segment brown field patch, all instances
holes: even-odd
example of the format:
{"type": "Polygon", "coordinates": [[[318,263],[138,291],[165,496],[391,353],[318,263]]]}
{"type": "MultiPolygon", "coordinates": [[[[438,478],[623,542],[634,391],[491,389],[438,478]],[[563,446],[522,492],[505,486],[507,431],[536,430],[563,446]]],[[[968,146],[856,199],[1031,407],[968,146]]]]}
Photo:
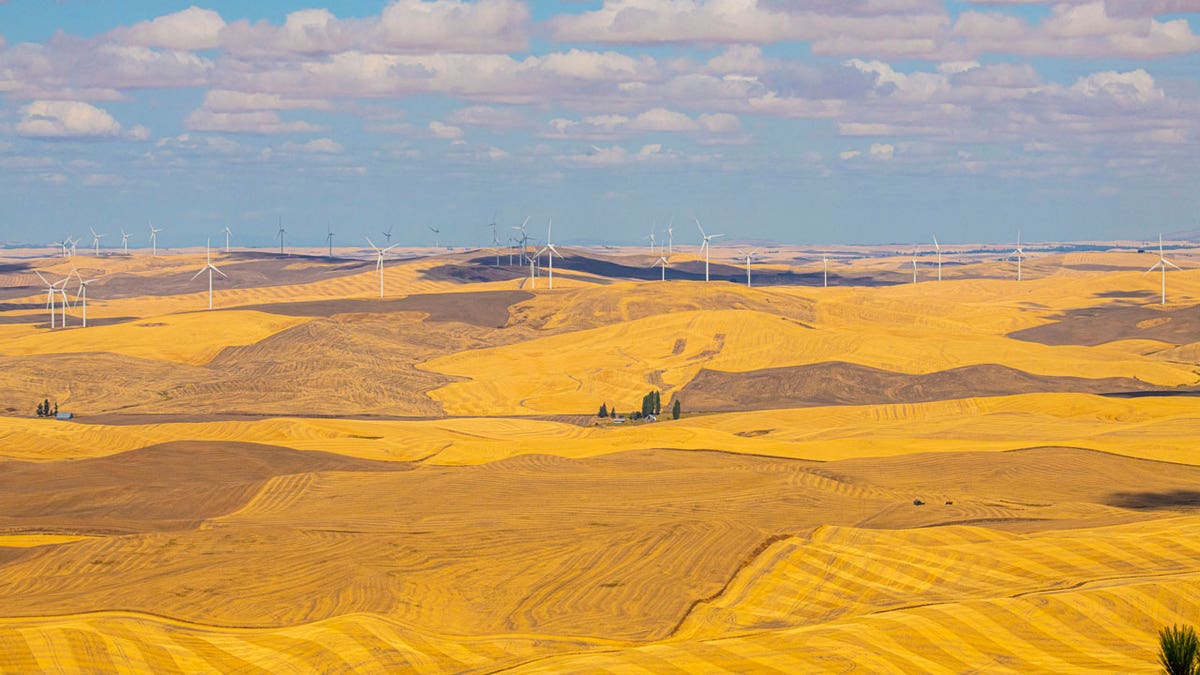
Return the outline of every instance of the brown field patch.
{"type": "Polygon", "coordinates": [[[0,463],[0,532],[59,531],[78,533],[146,532],[195,527],[201,520],[230,512],[248,501],[269,477],[304,472],[339,470],[372,471],[407,469],[407,465],[360,460],[322,452],[306,452],[260,444],[229,442],[178,441],[105,457],[63,462],[30,462],[12,461],[0,463]]]}
{"type": "Polygon", "coordinates": [[[315,317],[330,317],[341,314],[363,313],[380,314],[409,311],[416,311],[428,314],[428,320],[438,322],[459,322],[477,326],[497,328],[505,326],[509,317],[509,308],[516,303],[535,297],[530,293],[521,291],[485,291],[457,293],[417,294],[397,299],[345,299],[299,302],[289,302],[237,307],[232,309],[257,311],[292,316],[315,317]]]}
{"type": "Polygon", "coordinates": [[[1041,376],[995,364],[973,365],[927,374],[914,375],[889,371],[843,362],[828,362],[816,364],[732,373],[703,369],[675,395],[692,411],[733,411],[843,405],[928,402],[942,400],[1029,393],[1063,392],[1100,394],[1150,391],[1162,388],[1131,378],[1107,378],[1099,379],[1041,376]]]}
{"type": "Polygon", "coordinates": [[[1054,322],[1009,333],[1009,337],[1053,346],[1068,345],[1093,346],[1124,339],[1149,339],[1177,345],[1194,342],[1200,331],[1200,306],[1166,309],[1141,306],[1118,306],[1108,305],[1071,310],[1065,313],[1054,322]]]}

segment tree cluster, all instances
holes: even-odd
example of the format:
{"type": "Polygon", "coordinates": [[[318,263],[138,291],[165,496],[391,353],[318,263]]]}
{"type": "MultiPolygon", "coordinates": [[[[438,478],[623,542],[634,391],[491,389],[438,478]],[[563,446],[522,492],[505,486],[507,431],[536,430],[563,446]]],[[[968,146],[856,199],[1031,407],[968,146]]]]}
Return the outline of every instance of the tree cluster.
{"type": "MultiPolygon", "coordinates": [[[[649,392],[643,397],[640,410],[635,410],[628,415],[630,420],[639,420],[653,415],[657,416],[662,413],[661,399],[661,391],[655,390],[649,392]]],[[[615,418],[619,416],[615,406],[610,408],[605,401],[600,407],[597,416],[601,418],[615,418]]],[[[671,411],[672,419],[679,419],[681,412],[681,403],[677,398],[673,403],[671,411]]]]}
{"type": "Polygon", "coordinates": [[[58,411],[58,406],[56,401],[53,405],[47,399],[37,405],[37,415],[40,417],[53,417],[57,415],[58,411]]]}
{"type": "Polygon", "coordinates": [[[1164,673],[1168,675],[1193,675],[1200,672],[1200,642],[1193,627],[1180,625],[1159,630],[1160,649],[1159,654],[1159,661],[1164,673]]]}

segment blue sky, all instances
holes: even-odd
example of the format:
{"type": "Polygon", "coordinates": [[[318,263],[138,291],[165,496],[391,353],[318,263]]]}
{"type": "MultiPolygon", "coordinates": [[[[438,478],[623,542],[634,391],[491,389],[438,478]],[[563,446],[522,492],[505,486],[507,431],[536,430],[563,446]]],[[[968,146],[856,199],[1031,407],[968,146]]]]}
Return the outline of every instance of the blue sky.
{"type": "Polygon", "coordinates": [[[269,242],[281,217],[294,242],[318,244],[331,226],[339,242],[353,246],[390,225],[405,244],[432,244],[429,224],[442,229],[442,241],[461,246],[486,244],[493,213],[504,228],[529,217],[540,230],[552,216],[561,241],[633,242],[673,218],[680,241],[688,241],[693,217],[730,236],[807,244],[925,242],[935,231],[943,242],[1008,241],[1019,227],[1030,241],[1131,238],[1200,228],[1200,34],[1200,0],[947,2],[934,0],[603,0],[588,2],[413,0],[318,3],[6,1],[0,13],[0,242],[43,242],[88,231],[133,232],[132,245],[145,245],[151,220],[168,246],[201,245],[228,224],[245,246],[269,242]]]}

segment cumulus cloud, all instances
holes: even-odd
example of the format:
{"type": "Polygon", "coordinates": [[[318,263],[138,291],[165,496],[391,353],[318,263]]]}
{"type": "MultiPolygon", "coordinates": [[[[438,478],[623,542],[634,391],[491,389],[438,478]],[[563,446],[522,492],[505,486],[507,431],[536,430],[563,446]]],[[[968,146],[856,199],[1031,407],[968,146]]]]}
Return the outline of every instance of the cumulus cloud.
{"type": "Polygon", "coordinates": [[[278,94],[255,92],[246,92],[219,89],[207,91],[202,108],[214,112],[236,112],[266,110],[314,109],[325,110],[333,107],[328,101],[316,99],[298,99],[286,98],[278,94]]]}
{"type": "Polygon", "coordinates": [[[345,147],[329,138],[319,138],[302,143],[288,143],[284,144],[284,150],[292,152],[332,155],[345,153],[345,147]]]}
{"type": "Polygon", "coordinates": [[[216,11],[191,6],[187,9],[136,24],[126,28],[117,28],[110,34],[114,40],[131,45],[189,51],[212,49],[218,47],[221,30],[225,27],[225,22],[216,11]]]}
{"type": "Polygon", "coordinates": [[[32,102],[21,108],[21,118],[15,129],[20,136],[51,139],[58,138],[113,138],[121,135],[121,126],[113,116],[106,111],[85,102],[77,101],[45,101],[40,100],[32,102]]]}
{"type": "Polygon", "coordinates": [[[621,146],[613,146],[605,147],[591,146],[589,151],[559,157],[559,161],[565,163],[586,166],[609,166],[644,163],[655,163],[667,161],[678,158],[675,153],[665,152],[661,144],[649,144],[642,146],[637,152],[632,152],[621,146]]]}
{"type": "Polygon", "coordinates": [[[320,132],[323,128],[304,121],[284,121],[275,111],[237,112],[216,112],[199,109],[192,112],[184,121],[184,125],[188,130],[234,133],[265,134],[320,132]]]}
{"type": "Polygon", "coordinates": [[[430,122],[428,126],[430,133],[436,138],[452,140],[459,139],[463,136],[463,132],[461,128],[443,123],[435,120],[430,122]]]}
{"type": "Polygon", "coordinates": [[[656,132],[706,134],[715,135],[740,133],[742,129],[739,119],[734,115],[726,113],[701,114],[694,118],[683,113],[662,108],[653,108],[632,117],[616,114],[597,115],[585,117],[579,121],[558,117],[550,121],[549,129],[541,135],[550,138],[605,139],[637,133],[656,132]]]}

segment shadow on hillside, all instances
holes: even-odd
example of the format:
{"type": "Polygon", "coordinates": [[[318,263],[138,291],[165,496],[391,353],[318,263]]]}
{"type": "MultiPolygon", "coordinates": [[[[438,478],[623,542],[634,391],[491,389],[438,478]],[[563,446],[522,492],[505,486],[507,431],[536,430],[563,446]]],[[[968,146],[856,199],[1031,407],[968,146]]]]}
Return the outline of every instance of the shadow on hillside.
{"type": "Polygon", "coordinates": [[[1179,509],[1183,510],[1200,509],[1200,490],[1176,490],[1167,492],[1147,492],[1115,493],[1105,502],[1109,505],[1129,509],[1179,509]]]}

